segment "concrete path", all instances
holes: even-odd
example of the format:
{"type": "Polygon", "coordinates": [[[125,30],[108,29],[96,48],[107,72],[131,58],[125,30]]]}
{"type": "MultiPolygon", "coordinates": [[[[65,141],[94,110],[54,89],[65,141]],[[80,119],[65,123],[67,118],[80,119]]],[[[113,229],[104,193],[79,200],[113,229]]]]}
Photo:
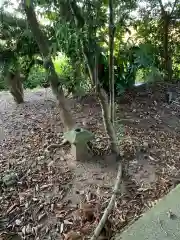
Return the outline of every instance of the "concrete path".
{"type": "Polygon", "coordinates": [[[180,240],[180,185],[179,185],[174,189],[166,196],[154,207],[151,209],[125,231],[121,234],[116,234],[115,240],[180,240]]]}

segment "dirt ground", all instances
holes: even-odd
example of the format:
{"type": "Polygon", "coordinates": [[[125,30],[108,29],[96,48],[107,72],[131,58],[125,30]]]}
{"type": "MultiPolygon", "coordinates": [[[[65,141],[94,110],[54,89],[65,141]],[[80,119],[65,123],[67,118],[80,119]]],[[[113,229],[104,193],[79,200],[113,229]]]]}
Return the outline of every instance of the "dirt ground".
{"type": "MultiPolygon", "coordinates": [[[[89,96],[79,100],[72,99],[68,100],[78,124],[92,131],[95,135],[95,149],[98,154],[89,161],[77,162],[71,157],[69,145],[56,150],[48,151],[47,146],[52,143],[60,143],[63,132],[57,105],[50,89],[39,89],[25,92],[25,103],[18,106],[12,101],[12,97],[6,92],[0,92],[0,174],[1,178],[11,172],[15,173],[17,177],[16,182],[13,186],[5,186],[0,183],[0,232],[17,232],[25,239],[76,239],[68,234],[72,229],[81,238],[88,238],[98,221],[109,200],[116,177],[118,165],[108,152],[108,139],[104,132],[100,107],[93,97],[89,96]],[[81,202],[89,203],[88,207],[81,202]]],[[[145,211],[152,206],[180,181],[180,112],[178,103],[169,105],[164,101],[164,90],[159,91],[158,87],[143,94],[127,94],[125,101],[117,101],[117,120],[116,125],[119,141],[119,146],[123,161],[128,167],[128,177],[122,190],[116,201],[115,207],[110,217],[110,224],[104,230],[102,234],[105,240],[109,238],[108,232],[119,231],[136,219],[145,211]]]]}

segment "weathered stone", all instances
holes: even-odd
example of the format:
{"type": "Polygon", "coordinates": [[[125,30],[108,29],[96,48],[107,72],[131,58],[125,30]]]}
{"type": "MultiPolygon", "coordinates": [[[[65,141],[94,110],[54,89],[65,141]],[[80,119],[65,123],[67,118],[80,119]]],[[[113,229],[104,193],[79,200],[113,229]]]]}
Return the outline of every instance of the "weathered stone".
{"type": "Polygon", "coordinates": [[[81,128],[76,128],[64,134],[64,138],[70,142],[71,144],[71,150],[72,154],[75,158],[77,160],[84,160],[90,157],[91,155],[87,145],[88,142],[93,139],[94,135],[92,133],[85,129],[81,128]]]}
{"type": "Polygon", "coordinates": [[[85,142],[87,143],[89,141],[93,139],[94,135],[89,131],[85,129],[81,128],[76,128],[68,132],[64,133],[64,138],[68,140],[71,144],[73,144],[85,142]]]}

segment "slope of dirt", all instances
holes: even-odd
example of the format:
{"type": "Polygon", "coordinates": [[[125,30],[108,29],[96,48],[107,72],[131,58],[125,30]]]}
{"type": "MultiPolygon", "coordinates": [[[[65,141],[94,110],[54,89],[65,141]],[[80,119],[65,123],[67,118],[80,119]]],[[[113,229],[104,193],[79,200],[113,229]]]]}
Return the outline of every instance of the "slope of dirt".
{"type": "MultiPolygon", "coordinates": [[[[92,131],[95,135],[95,151],[100,155],[93,157],[91,161],[77,162],[73,160],[68,146],[51,151],[47,151],[47,146],[52,143],[60,143],[63,130],[55,100],[50,90],[40,89],[32,92],[25,91],[25,103],[18,106],[13,102],[11,96],[6,92],[0,92],[0,177],[6,176],[10,172],[16,175],[16,182],[10,186],[4,186],[1,182],[0,189],[0,231],[17,232],[25,239],[59,239],[63,238],[70,239],[88,237],[97,223],[111,195],[117,172],[117,165],[111,155],[101,156],[103,152],[108,152],[108,139],[105,135],[101,117],[101,111],[99,106],[91,95],[79,100],[69,99],[69,103],[78,123],[92,131]],[[75,231],[76,236],[66,234],[71,230],[75,231]],[[86,201],[86,205],[79,204],[86,201]]],[[[172,187],[178,183],[180,178],[179,171],[180,153],[179,146],[180,142],[179,133],[180,128],[179,119],[179,107],[174,104],[169,105],[163,102],[164,92],[160,92],[158,88],[143,96],[134,95],[123,104],[117,103],[117,119],[119,119],[116,124],[119,140],[120,151],[124,162],[128,167],[129,178],[125,182],[125,186],[122,190],[122,195],[117,197],[116,205],[110,217],[110,222],[102,232],[105,239],[109,238],[109,232],[121,229],[141,215],[144,210],[154,205],[158,199],[165,195],[172,187]]]]}

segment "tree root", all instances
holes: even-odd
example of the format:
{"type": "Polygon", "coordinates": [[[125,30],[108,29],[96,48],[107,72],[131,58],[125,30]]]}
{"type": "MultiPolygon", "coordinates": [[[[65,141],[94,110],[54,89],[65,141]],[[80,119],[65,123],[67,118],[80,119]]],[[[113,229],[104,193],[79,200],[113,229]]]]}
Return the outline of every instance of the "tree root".
{"type": "Polygon", "coordinates": [[[64,147],[62,146],[69,144],[69,141],[65,139],[64,138],[60,144],[50,144],[47,148],[48,151],[52,149],[64,147]]]}
{"type": "Polygon", "coordinates": [[[109,215],[112,210],[113,206],[114,207],[116,196],[119,192],[119,188],[122,180],[122,163],[120,162],[117,174],[117,178],[115,183],[113,193],[110,200],[108,205],[104,212],[104,213],[98,225],[95,230],[93,235],[90,240],[97,240],[107,220],[109,215]]]}

